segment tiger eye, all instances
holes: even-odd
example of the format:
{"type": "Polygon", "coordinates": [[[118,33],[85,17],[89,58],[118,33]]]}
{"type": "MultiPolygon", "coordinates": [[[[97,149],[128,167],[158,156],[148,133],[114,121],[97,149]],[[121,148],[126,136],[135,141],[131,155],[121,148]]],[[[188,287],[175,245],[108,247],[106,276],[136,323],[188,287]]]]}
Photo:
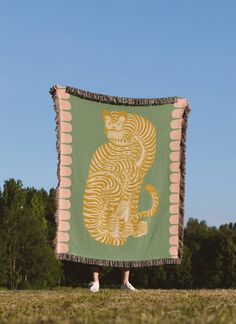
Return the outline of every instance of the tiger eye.
{"type": "Polygon", "coordinates": [[[105,121],[111,121],[111,117],[106,115],[105,118],[104,116],[105,121]]]}
{"type": "Polygon", "coordinates": [[[122,123],[126,121],[124,120],[126,120],[124,116],[123,116],[119,117],[119,118],[118,122],[122,123]]]}

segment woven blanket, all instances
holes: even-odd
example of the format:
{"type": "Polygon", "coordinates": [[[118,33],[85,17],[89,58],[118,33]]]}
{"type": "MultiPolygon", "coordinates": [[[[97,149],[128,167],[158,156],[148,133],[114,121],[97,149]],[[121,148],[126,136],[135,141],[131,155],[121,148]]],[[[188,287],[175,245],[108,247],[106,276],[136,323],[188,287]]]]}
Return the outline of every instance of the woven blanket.
{"type": "Polygon", "coordinates": [[[70,87],[54,86],[50,91],[53,98],[56,112],[58,164],[57,210],[56,214],[57,232],[55,243],[56,254],[59,259],[104,266],[125,267],[139,267],[163,264],[177,264],[181,262],[183,247],[184,188],[185,166],[185,146],[188,110],[187,99],[175,97],[147,99],[109,96],[85,91],[70,87]]]}

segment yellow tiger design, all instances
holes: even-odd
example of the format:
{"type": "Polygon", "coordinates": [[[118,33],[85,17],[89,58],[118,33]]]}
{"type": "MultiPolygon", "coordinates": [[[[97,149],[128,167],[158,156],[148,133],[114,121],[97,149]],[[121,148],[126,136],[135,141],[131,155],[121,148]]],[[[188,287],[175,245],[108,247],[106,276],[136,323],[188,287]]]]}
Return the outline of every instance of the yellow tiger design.
{"type": "Polygon", "coordinates": [[[92,157],[85,190],[83,204],[83,209],[85,226],[92,237],[99,242],[110,245],[123,246],[129,236],[139,237],[147,234],[148,230],[147,221],[141,220],[145,217],[149,217],[153,216],[157,213],[159,201],[157,191],[153,185],[149,184],[144,185],[145,190],[152,196],[152,207],[146,211],[138,212],[138,206],[141,189],[145,175],[153,163],[156,155],[156,130],[153,124],[147,119],[139,115],[125,112],[111,111],[113,112],[103,111],[103,115],[105,126],[105,132],[109,142],[100,146],[95,152],[92,157]]]}

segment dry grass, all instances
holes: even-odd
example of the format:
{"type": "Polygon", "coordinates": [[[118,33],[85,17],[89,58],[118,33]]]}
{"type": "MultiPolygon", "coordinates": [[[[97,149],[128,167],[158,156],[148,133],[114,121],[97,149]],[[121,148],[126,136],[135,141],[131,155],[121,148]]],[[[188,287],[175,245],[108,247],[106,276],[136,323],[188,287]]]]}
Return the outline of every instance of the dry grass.
{"type": "Polygon", "coordinates": [[[101,289],[99,293],[90,293],[86,289],[74,288],[63,288],[54,290],[22,291],[14,291],[0,290],[0,323],[123,323],[201,323],[236,323],[236,290],[198,290],[194,291],[180,290],[141,290],[137,292],[129,293],[117,290],[101,289]]]}

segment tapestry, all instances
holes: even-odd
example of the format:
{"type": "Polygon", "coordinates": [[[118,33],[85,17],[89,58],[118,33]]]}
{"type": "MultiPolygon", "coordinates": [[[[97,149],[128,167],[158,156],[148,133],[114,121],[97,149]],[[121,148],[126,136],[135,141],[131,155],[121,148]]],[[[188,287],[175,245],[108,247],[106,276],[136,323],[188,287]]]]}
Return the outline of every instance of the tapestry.
{"type": "Polygon", "coordinates": [[[59,259],[95,265],[119,267],[139,267],[163,264],[180,264],[183,252],[183,234],[186,132],[189,109],[187,99],[178,97],[156,98],[135,98],[117,97],[94,93],[70,87],[56,85],[50,89],[56,113],[56,122],[58,165],[57,209],[56,216],[57,231],[55,242],[55,252],[59,259]]]}

